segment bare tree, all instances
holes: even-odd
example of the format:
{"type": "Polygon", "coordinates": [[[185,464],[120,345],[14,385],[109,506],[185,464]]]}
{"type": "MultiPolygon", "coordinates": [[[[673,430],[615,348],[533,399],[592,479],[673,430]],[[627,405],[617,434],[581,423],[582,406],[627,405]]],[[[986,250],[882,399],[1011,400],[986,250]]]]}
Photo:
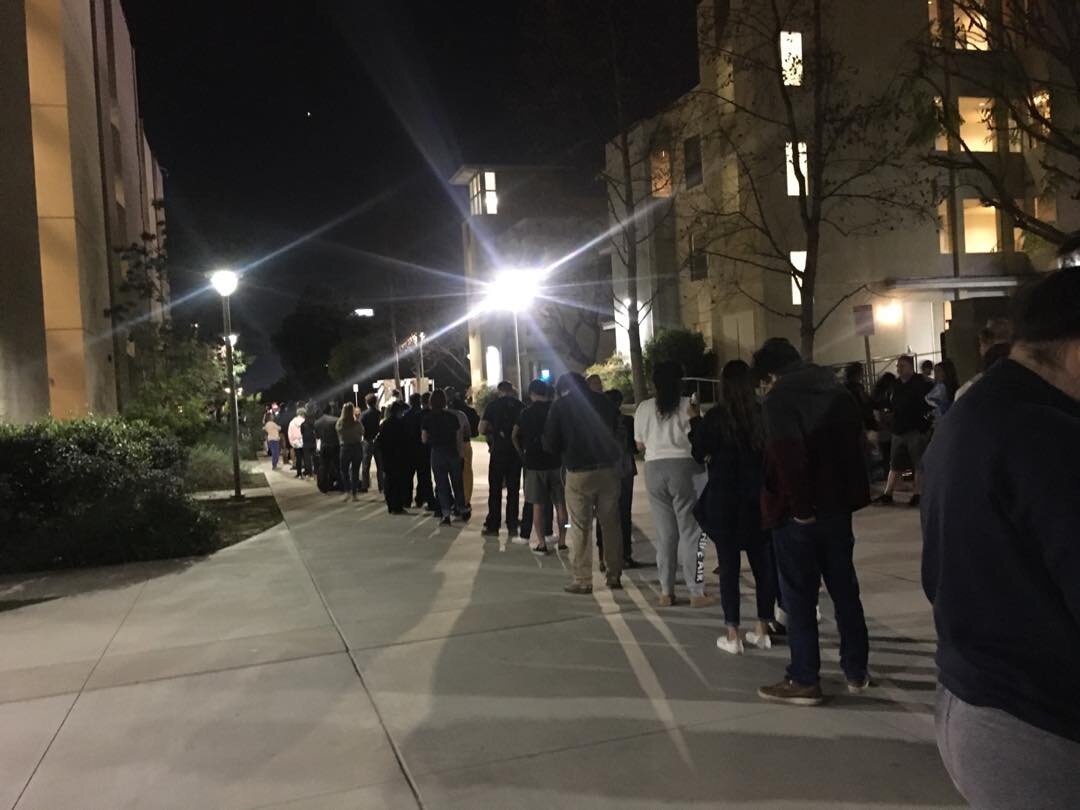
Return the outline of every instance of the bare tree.
{"type": "Polygon", "coordinates": [[[1010,151],[1025,151],[1030,198],[1046,203],[1062,192],[1075,201],[1080,199],[1080,60],[1080,4],[1073,0],[951,0],[952,13],[933,26],[931,39],[918,45],[919,61],[917,75],[937,98],[935,123],[946,137],[948,148],[930,154],[928,162],[969,178],[983,203],[999,210],[1013,225],[1051,244],[1060,244],[1070,235],[1058,225],[1055,204],[1031,205],[1026,194],[1019,195],[1003,156],[1010,151]],[[978,111],[982,126],[971,127],[955,107],[940,102],[952,96],[952,87],[964,87],[965,93],[991,100],[978,111]]]}
{"type": "Polygon", "coordinates": [[[706,237],[697,251],[722,258],[725,267],[720,280],[775,314],[798,320],[803,355],[812,359],[816,334],[833,312],[866,286],[856,282],[829,301],[819,300],[819,285],[841,278],[841,269],[826,262],[823,245],[895,229],[908,218],[929,218],[929,184],[922,181],[910,131],[899,124],[913,109],[916,99],[900,76],[862,76],[858,66],[850,64],[830,37],[836,29],[827,0],[757,0],[732,3],[722,30],[703,37],[702,47],[715,59],[718,79],[697,91],[720,109],[708,135],[725,162],[726,183],[708,184],[687,224],[706,237]],[[773,306],[747,289],[743,274],[778,274],[793,281],[800,293],[801,305],[773,306]],[[798,48],[788,32],[799,32],[798,48]],[[805,259],[793,262],[793,250],[805,259]]]}

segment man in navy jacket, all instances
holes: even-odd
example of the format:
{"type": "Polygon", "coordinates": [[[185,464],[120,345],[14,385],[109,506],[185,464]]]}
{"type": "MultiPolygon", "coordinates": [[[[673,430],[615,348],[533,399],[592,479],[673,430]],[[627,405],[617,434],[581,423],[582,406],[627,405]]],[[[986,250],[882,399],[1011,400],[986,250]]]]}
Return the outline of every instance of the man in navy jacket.
{"type": "Polygon", "coordinates": [[[1080,808],[1080,509],[1080,266],[1054,272],[1018,295],[1014,308],[1015,341],[1009,359],[999,361],[960,399],[938,426],[925,459],[923,586],[933,608],[938,637],[939,686],[937,712],[938,747],[952,779],[969,803],[978,808],[1080,808]]]}

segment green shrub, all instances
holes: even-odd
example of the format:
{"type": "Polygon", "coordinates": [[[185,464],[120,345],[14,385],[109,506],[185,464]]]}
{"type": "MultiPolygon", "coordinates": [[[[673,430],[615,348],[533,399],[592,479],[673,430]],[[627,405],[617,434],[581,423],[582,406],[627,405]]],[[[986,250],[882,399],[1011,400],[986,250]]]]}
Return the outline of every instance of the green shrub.
{"type": "Polygon", "coordinates": [[[202,554],[217,548],[217,523],[184,494],[181,478],[184,468],[184,454],[177,440],[164,431],[139,422],[91,418],[66,422],[45,421],[23,426],[0,426],[0,572],[87,566],[202,554]]]}
{"type": "Polygon", "coordinates": [[[475,386],[470,389],[473,400],[473,408],[482,416],[488,404],[497,397],[497,389],[492,386],[475,386]]]}
{"type": "Polygon", "coordinates": [[[625,358],[617,352],[605,360],[586,369],[584,375],[589,376],[595,374],[599,376],[603,383],[604,391],[617,389],[622,392],[625,402],[629,403],[634,401],[631,367],[625,358]]]}
{"type": "Polygon", "coordinates": [[[716,373],[716,357],[713,352],[707,351],[704,337],[698,332],[685,329],[661,329],[642,347],[646,374],[649,378],[656,363],[662,361],[678,361],[682,366],[685,377],[713,377],[716,373]]]}
{"type": "Polygon", "coordinates": [[[232,489],[234,483],[231,451],[212,444],[198,443],[190,449],[183,477],[185,489],[191,492],[199,491],[232,489]]]}

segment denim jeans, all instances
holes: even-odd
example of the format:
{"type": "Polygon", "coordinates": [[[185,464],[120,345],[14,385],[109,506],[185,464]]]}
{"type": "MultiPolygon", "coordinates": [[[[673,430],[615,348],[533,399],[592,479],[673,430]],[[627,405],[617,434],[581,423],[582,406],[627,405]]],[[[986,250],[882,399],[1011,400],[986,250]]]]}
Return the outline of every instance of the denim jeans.
{"type": "Polygon", "coordinates": [[[741,604],[740,583],[742,544],[746,545],[745,551],[755,583],[756,609],[756,618],[761,621],[773,621],[775,617],[776,591],[776,566],[773,554],[772,539],[767,532],[762,531],[754,538],[734,535],[715,541],[720,569],[720,597],[726,626],[739,628],[741,621],[741,604]]]}
{"type": "Polygon", "coordinates": [[[352,443],[340,445],[340,454],[341,480],[342,490],[355,495],[360,491],[360,481],[361,467],[364,455],[362,443],[352,443]]]}
{"type": "Polygon", "coordinates": [[[361,491],[367,492],[370,487],[371,480],[370,471],[372,460],[374,459],[376,467],[376,480],[379,491],[382,491],[384,483],[382,466],[380,463],[374,440],[369,440],[365,439],[363,442],[363,457],[361,475],[361,491]]]}
{"type": "Polygon", "coordinates": [[[271,457],[272,465],[272,469],[276,470],[279,462],[280,452],[280,441],[276,440],[267,441],[268,451],[271,457]]]}
{"type": "Polygon", "coordinates": [[[505,515],[506,525],[511,534],[516,533],[518,529],[519,492],[521,484],[522,462],[515,456],[498,456],[492,453],[489,460],[489,501],[488,512],[484,525],[487,530],[498,531],[502,520],[502,490],[506,488],[506,510],[505,515]]]}
{"type": "Polygon", "coordinates": [[[459,513],[464,513],[466,509],[462,476],[461,458],[455,447],[433,447],[431,451],[431,468],[434,475],[436,493],[438,500],[438,514],[447,517],[451,515],[452,507],[456,507],[459,513]]]}
{"type": "Polygon", "coordinates": [[[819,516],[813,524],[801,525],[791,521],[772,531],[783,604],[788,619],[787,628],[791,659],[787,677],[804,686],[814,685],[819,681],[820,661],[819,636],[815,610],[822,578],[833,602],[840,638],[840,663],[848,680],[861,680],[867,676],[869,646],[868,635],[853,558],[854,539],[850,512],[841,515],[819,516]]]}

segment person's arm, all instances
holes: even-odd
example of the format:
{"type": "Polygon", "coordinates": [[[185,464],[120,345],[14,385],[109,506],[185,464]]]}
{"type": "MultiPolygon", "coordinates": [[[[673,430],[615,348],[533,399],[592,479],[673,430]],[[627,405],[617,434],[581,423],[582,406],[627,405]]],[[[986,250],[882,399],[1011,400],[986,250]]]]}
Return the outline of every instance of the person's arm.
{"type": "Polygon", "coordinates": [[[493,429],[494,414],[493,409],[498,400],[494,400],[487,405],[478,426],[478,433],[488,438],[493,429]]]}
{"type": "Polygon", "coordinates": [[[514,447],[518,454],[524,456],[524,449],[520,440],[521,429],[520,424],[515,424],[511,436],[511,440],[514,447]]]}
{"type": "Polygon", "coordinates": [[[644,407],[645,403],[641,403],[635,411],[634,418],[634,441],[638,452],[645,452],[646,448],[645,441],[645,418],[644,407]]]}
{"type": "Polygon", "coordinates": [[[692,420],[689,434],[692,456],[699,463],[706,463],[715,450],[716,440],[716,431],[712,429],[715,417],[711,419],[707,417],[692,420]]]}

